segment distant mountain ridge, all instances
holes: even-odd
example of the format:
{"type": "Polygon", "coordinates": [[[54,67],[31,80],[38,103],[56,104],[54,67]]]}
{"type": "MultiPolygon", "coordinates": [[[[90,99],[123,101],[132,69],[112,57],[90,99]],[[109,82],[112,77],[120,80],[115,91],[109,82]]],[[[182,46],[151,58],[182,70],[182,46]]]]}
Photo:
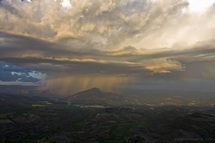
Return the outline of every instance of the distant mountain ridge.
{"type": "Polygon", "coordinates": [[[99,89],[97,88],[94,88],[79,92],[68,97],[67,98],[70,102],[70,103],[74,104],[87,105],[119,105],[123,104],[124,100],[124,97],[121,95],[116,94],[109,92],[103,92],[99,89]]]}
{"type": "Polygon", "coordinates": [[[74,97],[79,96],[88,96],[92,95],[97,96],[102,96],[104,93],[98,88],[93,88],[91,89],[90,89],[83,91],[77,93],[73,95],[74,97]]]}
{"type": "Polygon", "coordinates": [[[165,92],[163,93],[151,91],[146,91],[140,95],[119,95],[114,93],[108,92],[104,92],[97,88],[94,88],[79,92],[70,96],[65,99],[71,103],[69,104],[82,105],[106,105],[110,106],[115,105],[137,105],[154,106],[179,106],[183,105],[188,106],[211,106],[209,107],[215,106],[215,101],[214,103],[215,95],[214,97],[212,93],[207,93],[187,92],[182,93],[174,92],[169,92],[171,93],[165,92]]]}

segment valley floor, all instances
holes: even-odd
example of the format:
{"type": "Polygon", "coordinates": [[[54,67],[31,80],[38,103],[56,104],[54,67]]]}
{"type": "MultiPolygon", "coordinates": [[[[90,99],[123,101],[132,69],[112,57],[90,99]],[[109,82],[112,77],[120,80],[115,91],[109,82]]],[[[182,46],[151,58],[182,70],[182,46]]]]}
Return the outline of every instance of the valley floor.
{"type": "Polygon", "coordinates": [[[165,106],[161,107],[133,106],[118,106],[112,107],[90,106],[78,106],[63,104],[46,104],[43,106],[33,106],[25,107],[21,106],[1,108],[0,121],[0,143],[183,143],[215,143],[215,108],[197,107],[185,107],[173,106],[169,107],[165,106]]]}

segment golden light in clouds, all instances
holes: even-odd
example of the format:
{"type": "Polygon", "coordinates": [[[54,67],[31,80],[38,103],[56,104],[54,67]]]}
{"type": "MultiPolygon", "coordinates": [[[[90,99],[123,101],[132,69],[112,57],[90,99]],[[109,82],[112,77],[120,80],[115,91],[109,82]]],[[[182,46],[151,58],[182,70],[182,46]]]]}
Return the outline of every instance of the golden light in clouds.
{"type": "Polygon", "coordinates": [[[181,79],[194,79],[215,78],[214,70],[215,56],[214,58],[215,46],[215,19],[214,4],[215,0],[84,0],[80,1],[76,0],[50,0],[40,1],[36,0],[20,2],[15,0],[11,1],[7,0],[3,0],[0,4],[0,42],[0,53],[1,61],[8,63],[23,65],[39,71],[44,71],[49,76],[45,88],[55,91],[59,86],[62,92],[68,93],[72,90],[83,90],[87,88],[96,87],[108,90],[124,85],[127,86],[128,81],[134,81],[144,88],[141,84],[151,78],[155,81],[165,79],[177,81],[181,79]],[[136,80],[138,75],[140,80],[136,80]]]}
{"type": "Polygon", "coordinates": [[[72,6],[70,2],[70,0],[62,0],[61,5],[65,8],[71,8],[72,6]]]}
{"type": "Polygon", "coordinates": [[[208,8],[209,7],[214,3],[215,3],[215,0],[188,0],[189,4],[189,8],[191,12],[199,12],[200,13],[206,11],[208,8]]]}

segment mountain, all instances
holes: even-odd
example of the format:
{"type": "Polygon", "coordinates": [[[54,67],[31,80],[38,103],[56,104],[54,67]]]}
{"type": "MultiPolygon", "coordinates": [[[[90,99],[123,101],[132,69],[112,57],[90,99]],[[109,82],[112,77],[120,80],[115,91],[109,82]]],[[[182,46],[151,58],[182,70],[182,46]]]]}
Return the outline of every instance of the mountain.
{"type": "Polygon", "coordinates": [[[103,92],[99,89],[97,88],[94,88],[80,92],[77,93],[66,98],[71,102],[69,103],[80,105],[120,105],[124,103],[125,99],[126,98],[120,95],[109,92],[103,92]]]}

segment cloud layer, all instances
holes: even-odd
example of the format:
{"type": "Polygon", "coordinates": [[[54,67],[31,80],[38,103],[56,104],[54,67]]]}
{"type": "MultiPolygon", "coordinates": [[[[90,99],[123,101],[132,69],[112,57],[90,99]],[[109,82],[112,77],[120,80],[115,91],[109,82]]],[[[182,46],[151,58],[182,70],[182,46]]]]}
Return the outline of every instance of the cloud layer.
{"type": "Polygon", "coordinates": [[[215,7],[212,1],[200,11],[197,6],[198,2],[182,0],[84,0],[81,2],[77,0],[46,0],[18,1],[2,0],[0,3],[0,52],[0,61],[29,67],[35,70],[47,73],[48,77],[43,86],[49,89],[56,89],[56,87],[61,87],[62,91],[69,93],[74,91],[74,89],[83,89],[95,86],[108,90],[114,89],[114,87],[131,87],[137,83],[144,84],[148,81],[152,80],[156,83],[161,80],[180,82],[194,80],[210,80],[209,84],[213,83],[215,76],[215,38],[215,7]],[[65,89],[60,85],[66,85],[65,89]]]}

